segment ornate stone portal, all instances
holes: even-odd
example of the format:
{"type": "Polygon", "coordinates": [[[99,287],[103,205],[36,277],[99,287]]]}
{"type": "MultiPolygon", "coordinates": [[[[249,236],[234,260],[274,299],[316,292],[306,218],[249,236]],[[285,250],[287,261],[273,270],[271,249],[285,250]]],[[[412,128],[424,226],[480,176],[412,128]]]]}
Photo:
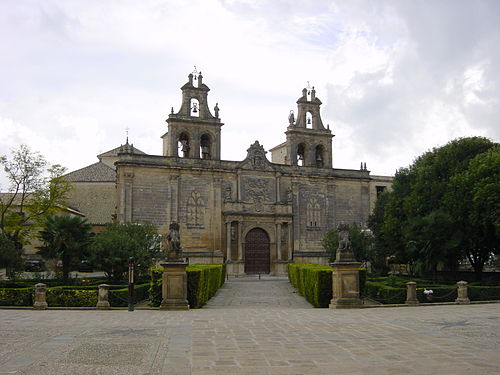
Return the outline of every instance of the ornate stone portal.
{"type": "Polygon", "coordinates": [[[361,263],[357,262],[352,251],[347,224],[342,224],[338,226],[339,236],[339,245],[336,256],[335,262],[330,265],[333,267],[332,276],[332,287],[333,297],[328,307],[337,309],[342,308],[356,308],[361,307],[362,303],[359,297],[359,267],[361,263]]]}
{"type": "Polygon", "coordinates": [[[160,307],[163,310],[189,310],[189,305],[187,299],[187,277],[186,268],[188,264],[182,256],[182,252],[179,231],[179,226],[176,222],[172,222],[169,227],[169,233],[162,239],[162,249],[166,254],[166,261],[161,264],[163,268],[162,301],[160,307]]]}

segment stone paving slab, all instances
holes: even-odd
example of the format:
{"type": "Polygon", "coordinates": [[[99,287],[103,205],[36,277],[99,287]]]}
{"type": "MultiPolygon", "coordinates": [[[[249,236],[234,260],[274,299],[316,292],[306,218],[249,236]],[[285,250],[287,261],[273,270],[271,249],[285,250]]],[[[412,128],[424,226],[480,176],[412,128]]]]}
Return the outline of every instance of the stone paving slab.
{"type": "Polygon", "coordinates": [[[230,280],[205,309],[185,311],[138,310],[134,311],[0,310],[0,374],[136,375],[171,374],[278,375],[429,374],[500,374],[500,304],[345,310],[313,309],[282,280],[240,281],[230,280]],[[259,295],[267,300],[267,304],[260,304],[259,295]]]}

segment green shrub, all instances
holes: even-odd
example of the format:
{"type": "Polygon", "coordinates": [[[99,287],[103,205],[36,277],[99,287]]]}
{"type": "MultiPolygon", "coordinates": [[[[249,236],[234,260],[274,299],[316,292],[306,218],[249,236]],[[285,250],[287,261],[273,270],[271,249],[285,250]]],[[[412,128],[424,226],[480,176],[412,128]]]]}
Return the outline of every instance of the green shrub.
{"type": "Polygon", "coordinates": [[[468,292],[468,296],[471,301],[479,301],[496,300],[500,300],[500,286],[469,286],[468,292]]]}
{"type": "MultiPolygon", "coordinates": [[[[316,264],[303,264],[289,263],[287,266],[288,275],[290,283],[297,289],[298,293],[306,298],[306,300],[316,307],[328,307],[332,297],[332,266],[316,264]]],[[[363,296],[365,292],[365,285],[367,274],[365,268],[359,269],[360,296],[363,296]]]]}
{"type": "Polygon", "coordinates": [[[25,287],[23,288],[0,288],[0,306],[29,306],[33,305],[34,287],[25,287]]]}
{"type": "Polygon", "coordinates": [[[398,288],[386,285],[381,282],[367,280],[365,288],[365,297],[369,298],[382,303],[387,304],[396,304],[405,303],[406,299],[406,288],[398,288]]]}
{"type": "Polygon", "coordinates": [[[91,289],[87,288],[81,288],[77,289],[69,287],[55,287],[53,288],[47,288],[46,293],[46,300],[49,307],[96,307],[98,296],[97,288],[93,287],[91,289]]]}
{"type": "MultiPolygon", "coordinates": [[[[109,295],[109,300],[110,306],[115,307],[123,307],[128,306],[128,284],[125,288],[123,285],[118,287],[116,286],[110,286],[109,295]]],[[[150,285],[149,283],[134,285],[134,304],[148,299],[149,295],[149,291],[150,285]]]]}
{"type": "Polygon", "coordinates": [[[332,297],[332,269],[330,266],[315,264],[301,264],[289,263],[287,268],[290,282],[298,291],[298,293],[306,298],[306,300],[316,307],[327,307],[329,304],[332,297]]]}
{"type": "MultiPolygon", "coordinates": [[[[200,264],[189,265],[186,269],[187,275],[187,298],[190,308],[199,308],[206,304],[210,298],[214,296],[217,291],[225,282],[226,268],[225,264],[208,265],[200,264]]],[[[149,291],[149,296],[152,306],[160,306],[162,298],[162,280],[163,268],[156,267],[151,269],[151,279],[149,291]]]]}

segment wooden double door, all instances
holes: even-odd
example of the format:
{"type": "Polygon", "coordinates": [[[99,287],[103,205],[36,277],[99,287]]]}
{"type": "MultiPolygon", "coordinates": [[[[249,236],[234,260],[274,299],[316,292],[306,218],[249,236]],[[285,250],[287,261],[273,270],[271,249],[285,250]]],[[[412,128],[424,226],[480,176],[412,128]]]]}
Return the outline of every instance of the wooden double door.
{"type": "Polygon", "coordinates": [[[266,274],[270,273],[270,242],[269,237],[266,231],[260,228],[254,228],[248,232],[245,238],[245,274],[266,274]]]}

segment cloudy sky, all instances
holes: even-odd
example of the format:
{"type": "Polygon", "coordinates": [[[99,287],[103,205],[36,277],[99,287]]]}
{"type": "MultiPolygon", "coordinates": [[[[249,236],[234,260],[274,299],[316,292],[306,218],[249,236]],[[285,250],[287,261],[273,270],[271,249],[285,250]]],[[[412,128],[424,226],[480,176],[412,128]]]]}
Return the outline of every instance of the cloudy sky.
{"type": "Polygon", "coordinates": [[[363,160],[374,175],[392,175],[397,168],[408,165],[422,152],[458,137],[480,135],[499,141],[500,137],[500,1],[474,0],[371,1],[273,0],[0,0],[0,156],[23,143],[40,152],[52,163],[59,163],[74,170],[97,161],[96,155],[124,143],[127,127],[132,144],[148,154],[162,154],[160,137],[167,130],[165,120],[172,106],[178,111],[181,103],[181,88],[195,65],[203,74],[205,83],[210,87],[209,102],[211,108],[218,102],[223,123],[222,158],[228,160],[243,160],[249,145],[257,139],[268,149],[284,141],[288,115],[308,81],[323,102],[322,119],[333,130],[333,159],[335,168],[357,169],[363,160]]]}

